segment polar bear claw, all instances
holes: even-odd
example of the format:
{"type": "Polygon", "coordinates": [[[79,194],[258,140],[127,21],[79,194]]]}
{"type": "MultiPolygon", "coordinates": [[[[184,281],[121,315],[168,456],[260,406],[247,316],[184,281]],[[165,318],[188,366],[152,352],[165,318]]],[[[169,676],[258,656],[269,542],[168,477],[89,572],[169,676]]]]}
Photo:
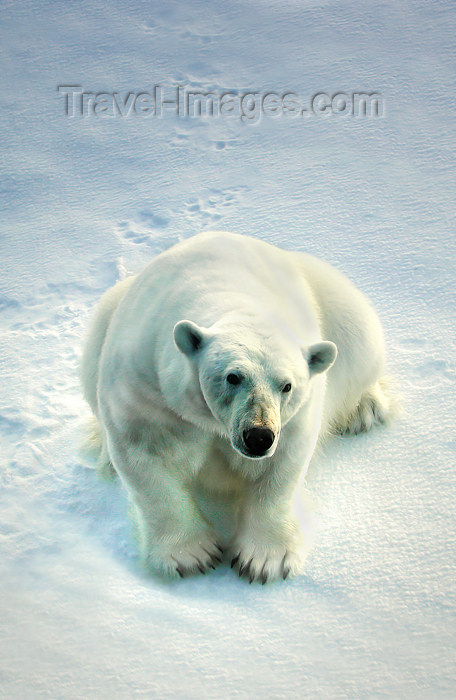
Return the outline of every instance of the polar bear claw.
{"type": "Polygon", "coordinates": [[[298,554],[287,550],[284,554],[282,547],[279,552],[270,551],[266,552],[258,551],[247,559],[240,551],[234,556],[231,562],[231,568],[235,569],[240,577],[248,580],[251,585],[254,582],[258,582],[264,585],[268,582],[275,581],[281,579],[285,580],[291,575],[297,575],[302,568],[303,560],[298,554]]]}

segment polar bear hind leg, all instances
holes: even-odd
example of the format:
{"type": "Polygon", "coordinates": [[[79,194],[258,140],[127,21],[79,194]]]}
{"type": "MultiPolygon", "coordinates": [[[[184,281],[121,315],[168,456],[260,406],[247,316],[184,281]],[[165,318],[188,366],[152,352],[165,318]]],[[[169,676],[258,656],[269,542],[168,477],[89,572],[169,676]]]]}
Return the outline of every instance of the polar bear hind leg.
{"type": "Polygon", "coordinates": [[[354,410],[348,412],[346,416],[336,421],[335,426],[335,431],[340,434],[347,435],[356,435],[363,432],[367,432],[375,426],[389,424],[398,411],[398,400],[389,392],[389,383],[387,377],[382,377],[362,394],[354,410]]]}
{"type": "Polygon", "coordinates": [[[91,463],[95,462],[95,466],[101,476],[106,479],[111,480],[115,477],[116,473],[108,454],[105,433],[98,419],[98,408],[97,389],[99,365],[102,349],[112,316],[118,305],[135,278],[132,276],[121,281],[106,291],[97,306],[88,334],[83,352],[79,369],[84,395],[92,410],[93,415],[86,422],[83,439],[79,450],[82,456],[88,459],[91,463]]]}
{"type": "Polygon", "coordinates": [[[102,478],[110,481],[118,475],[111,462],[107,449],[106,441],[103,436],[102,432],[102,428],[96,416],[92,416],[85,421],[83,428],[83,436],[79,448],[80,455],[90,464],[92,464],[102,478]]]}

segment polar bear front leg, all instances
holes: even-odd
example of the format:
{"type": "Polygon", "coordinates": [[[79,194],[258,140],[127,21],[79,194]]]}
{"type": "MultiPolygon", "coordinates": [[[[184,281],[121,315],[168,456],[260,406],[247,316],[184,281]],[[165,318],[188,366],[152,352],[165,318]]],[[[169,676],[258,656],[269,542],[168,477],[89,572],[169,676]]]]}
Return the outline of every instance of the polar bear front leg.
{"type": "Polygon", "coordinates": [[[231,545],[232,559],[231,566],[237,570],[240,577],[246,577],[250,582],[258,581],[264,584],[270,580],[284,579],[302,572],[305,556],[305,542],[294,509],[294,503],[298,493],[300,474],[304,470],[302,465],[281,484],[280,467],[276,464],[260,479],[248,485],[239,513],[236,531],[231,545]]]}
{"type": "Polygon", "coordinates": [[[146,566],[171,577],[182,577],[199,572],[203,574],[216,567],[221,561],[222,548],[219,543],[215,532],[204,518],[185,487],[185,475],[188,470],[188,464],[166,464],[164,458],[147,450],[143,444],[114,446],[111,440],[110,453],[112,461],[128,490],[132,505],[133,512],[139,532],[142,558],[146,566]]]}
{"type": "Polygon", "coordinates": [[[246,577],[250,582],[259,581],[263,584],[270,581],[296,575],[302,571],[304,560],[304,543],[298,522],[293,512],[291,503],[276,504],[272,503],[266,505],[258,496],[251,492],[244,502],[241,512],[237,530],[231,549],[233,556],[231,563],[232,568],[236,568],[240,577],[246,577]]]}

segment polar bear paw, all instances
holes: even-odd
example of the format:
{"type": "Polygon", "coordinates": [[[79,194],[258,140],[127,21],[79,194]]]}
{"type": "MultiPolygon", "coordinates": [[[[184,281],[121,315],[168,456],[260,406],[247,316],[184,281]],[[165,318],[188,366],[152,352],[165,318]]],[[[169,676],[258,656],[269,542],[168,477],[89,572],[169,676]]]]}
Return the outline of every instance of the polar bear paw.
{"type": "Polygon", "coordinates": [[[185,538],[180,541],[172,543],[168,541],[165,543],[148,558],[148,562],[152,567],[161,571],[172,578],[184,578],[198,573],[205,574],[214,569],[221,563],[224,549],[211,531],[199,533],[191,537],[185,538]]]}
{"type": "Polygon", "coordinates": [[[374,426],[388,424],[398,411],[399,407],[398,399],[389,393],[387,378],[382,378],[373,386],[363,393],[356,408],[338,427],[338,432],[344,435],[354,435],[371,430],[374,426]]]}
{"type": "Polygon", "coordinates": [[[304,556],[298,548],[289,547],[285,545],[257,544],[249,546],[239,547],[234,546],[232,550],[233,554],[231,568],[235,569],[240,577],[248,580],[250,584],[254,582],[260,582],[263,586],[266,582],[295,576],[303,570],[304,556]]]}

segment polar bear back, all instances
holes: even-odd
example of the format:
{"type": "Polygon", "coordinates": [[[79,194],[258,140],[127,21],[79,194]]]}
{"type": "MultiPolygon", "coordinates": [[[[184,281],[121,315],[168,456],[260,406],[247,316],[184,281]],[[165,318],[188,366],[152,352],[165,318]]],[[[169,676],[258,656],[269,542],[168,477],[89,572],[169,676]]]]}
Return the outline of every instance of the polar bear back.
{"type": "Polygon", "coordinates": [[[312,312],[306,320],[312,325],[314,306],[311,292],[302,274],[297,260],[292,254],[259,240],[235,234],[219,232],[205,232],[180,243],[154,260],[139,277],[138,284],[147,290],[143,298],[145,314],[149,310],[155,316],[156,307],[166,308],[166,317],[171,325],[183,317],[187,317],[204,326],[210,326],[225,314],[238,307],[239,311],[251,307],[256,313],[263,309],[265,313],[279,315],[297,329],[302,328],[305,309],[310,307],[312,312]]]}
{"type": "Polygon", "coordinates": [[[140,365],[156,368],[173,357],[177,363],[181,361],[174,346],[172,329],[179,320],[188,319],[204,327],[210,327],[222,318],[237,317],[240,321],[249,315],[256,320],[275,317],[294,334],[299,343],[308,344],[318,341],[320,337],[317,309],[309,286],[294,255],[259,240],[229,233],[209,232],[195,236],[176,245],[153,260],[137,277],[120,303],[109,330],[107,347],[113,343],[119,356],[130,353],[133,346],[147,348],[148,357],[136,357],[140,365]]]}

